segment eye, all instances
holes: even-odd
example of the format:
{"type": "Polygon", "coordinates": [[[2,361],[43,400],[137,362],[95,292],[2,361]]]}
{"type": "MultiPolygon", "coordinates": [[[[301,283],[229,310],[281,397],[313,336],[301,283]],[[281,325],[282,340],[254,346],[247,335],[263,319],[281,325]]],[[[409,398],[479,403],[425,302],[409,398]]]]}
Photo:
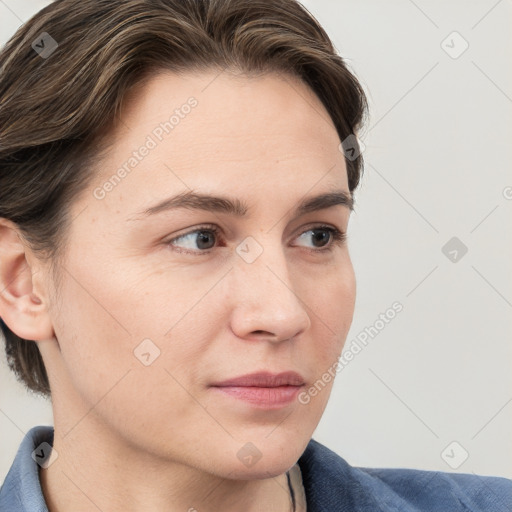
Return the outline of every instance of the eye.
{"type": "Polygon", "coordinates": [[[218,237],[219,231],[215,226],[203,226],[199,228],[174,238],[168,241],[167,244],[178,250],[178,252],[188,252],[197,254],[200,253],[207,253],[215,244],[216,237],[218,237]]]}
{"type": "Polygon", "coordinates": [[[298,238],[299,240],[308,242],[309,241],[313,241],[313,250],[317,252],[322,251],[329,251],[333,249],[333,245],[342,245],[346,240],[346,234],[334,227],[328,226],[316,226],[302,233],[298,238]]]}

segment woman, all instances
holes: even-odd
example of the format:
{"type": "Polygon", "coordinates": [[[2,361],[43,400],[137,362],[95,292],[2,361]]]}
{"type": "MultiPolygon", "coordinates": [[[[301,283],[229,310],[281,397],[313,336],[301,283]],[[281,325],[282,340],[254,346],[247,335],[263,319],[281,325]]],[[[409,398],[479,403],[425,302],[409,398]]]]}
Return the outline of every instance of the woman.
{"type": "Polygon", "coordinates": [[[355,468],[311,438],[328,401],[336,366],[353,317],[356,285],[345,237],[362,167],[356,136],[367,111],[365,95],[318,23],[296,1],[202,0],[57,0],[19,29],[0,55],[0,287],[0,313],[10,365],[30,389],[51,396],[55,427],[34,427],[26,436],[0,492],[0,511],[33,511],[290,511],[501,510],[512,487],[507,479],[407,470],[355,468]]]}

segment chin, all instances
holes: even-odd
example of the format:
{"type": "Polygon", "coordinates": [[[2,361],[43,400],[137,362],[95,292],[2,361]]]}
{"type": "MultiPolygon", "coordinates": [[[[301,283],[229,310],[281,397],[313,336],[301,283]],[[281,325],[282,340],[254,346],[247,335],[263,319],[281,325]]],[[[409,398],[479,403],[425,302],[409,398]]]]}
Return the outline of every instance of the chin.
{"type": "Polygon", "coordinates": [[[273,478],[283,474],[291,468],[295,464],[296,460],[295,459],[287,463],[282,462],[275,464],[263,464],[262,461],[258,462],[255,466],[248,468],[241,468],[238,466],[225,477],[234,480],[257,480],[273,478]]]}
{"type": "Polygon", "coordinates": [[[253,443],[249,441],[241,446],[237,446],[235,453],[236,459],[234,464],[231,462],[228,472],[230,473],[229,478],[245,480],[271,478],[283,474],[295,464],[304,451],[309,439],[302,442],[297,442],[297,437],[294,444],[290,443],[290,436],[280,439],[277,435],[273,443],[271,439],[262,439],[253,443]]]}

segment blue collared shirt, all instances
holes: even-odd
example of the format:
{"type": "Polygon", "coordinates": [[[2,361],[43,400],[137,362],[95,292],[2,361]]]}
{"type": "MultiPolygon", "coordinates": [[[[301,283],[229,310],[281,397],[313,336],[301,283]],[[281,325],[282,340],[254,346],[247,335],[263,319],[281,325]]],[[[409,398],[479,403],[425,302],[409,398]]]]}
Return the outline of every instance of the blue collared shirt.
{"type": "MultiPolygon", "coordinates": [[[[512,480],[505,478],[409,469],[373,468],[359,468],[350,466],[344,459],[315,440],[311,440],[298,462],[300,467],[306,496],[308,512],[512,512],[512,480]]],[[[31,429],[22,441],[13,463],[0,490],[0,512],[48,512],[39,480],[39,466],[32,454],[43,443],[53,444],[53,427],[39,426],[31,429]]]]}

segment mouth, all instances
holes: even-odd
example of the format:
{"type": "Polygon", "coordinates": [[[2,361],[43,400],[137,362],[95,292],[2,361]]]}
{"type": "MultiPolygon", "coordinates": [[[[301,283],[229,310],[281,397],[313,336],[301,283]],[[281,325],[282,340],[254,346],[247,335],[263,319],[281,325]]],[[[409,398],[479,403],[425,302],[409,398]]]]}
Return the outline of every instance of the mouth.
{"type": "Polygon", "coordinates": [[[304,378],[296,372],[289,371],[275,374],[267,372],[257,372],[226,380],[212,385],[211,388],[232,399],[243,401],[253,406],[264,409],[276,409],[287,406],[292,403],[305,384],[304,378]]]}

